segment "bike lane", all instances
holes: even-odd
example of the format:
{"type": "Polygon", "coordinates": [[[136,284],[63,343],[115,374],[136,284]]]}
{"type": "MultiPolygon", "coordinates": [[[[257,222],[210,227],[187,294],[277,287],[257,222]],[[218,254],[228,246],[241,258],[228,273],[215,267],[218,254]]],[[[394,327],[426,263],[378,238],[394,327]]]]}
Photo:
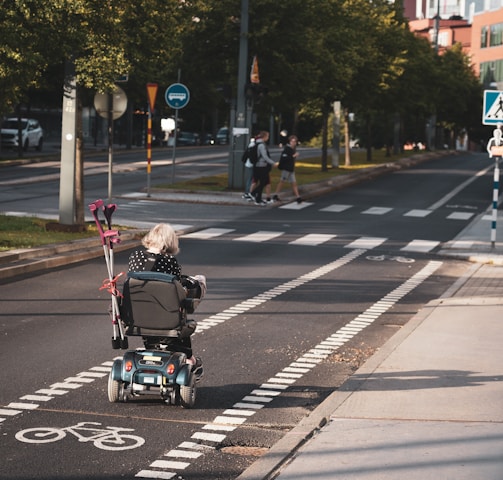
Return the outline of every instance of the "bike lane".
{"type": "MultiPolygon", "coordinates": [[[[303,353],[290,364],[251,390],[240,400],[214,417],[212,421],[201,421],[179,408],[167,407],[155,397],[123,404],[108,404],[105,381],[96,381],[106,376],[111,365],[111,361],[78,373],[46,388],[27,394],[3,408],[0,414],[8,410],[15,413],[2,426],[6,436],[16,440],[5,445],[8,478],[55,478],[59,475],[76,474],[86,478],[125,478],[138,476],[146,478],[173,478],[207,453],[212,451],[237,429],[245,424],[260,410],[267,407],[289,387],[360,332],[431,275],[439,268],[441,262],[429,262],[408,280],[356,317],[345,327],[303,353]]],[[[285,283],[276,286],[199,322],[203,331],[217,326],[286,293],[320,278],[367,254],[368,250],[354,249],[332,262],[285,283]]]]}

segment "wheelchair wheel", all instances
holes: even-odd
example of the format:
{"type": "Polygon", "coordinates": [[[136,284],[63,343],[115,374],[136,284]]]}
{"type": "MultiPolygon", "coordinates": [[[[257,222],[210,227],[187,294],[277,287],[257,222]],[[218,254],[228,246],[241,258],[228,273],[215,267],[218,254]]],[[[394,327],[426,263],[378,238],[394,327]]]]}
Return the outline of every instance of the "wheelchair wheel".
{"type": "Polygon", "coordinates": [[[180,403],[183,408],[191,408],[194,406],[196,398],[196,387],[195,376],[192,374],[188,385],[180,385],[180,403]]]}
{"type": "Polygon", "coordinates": [[[116,380],[113,380],[112,375],[112,370],[109,375],[108,382],[108,398],[111,403],[115,403],[120,401],[120,398],[121,382],[116,380]]]}

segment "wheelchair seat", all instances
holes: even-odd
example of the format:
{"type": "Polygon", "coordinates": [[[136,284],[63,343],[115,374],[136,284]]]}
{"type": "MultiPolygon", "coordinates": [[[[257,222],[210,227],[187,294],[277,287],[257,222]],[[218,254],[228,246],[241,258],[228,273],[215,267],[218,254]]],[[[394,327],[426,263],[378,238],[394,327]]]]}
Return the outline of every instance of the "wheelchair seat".
{"type": "Polygon", "coordinates": [[[147,271],[145,272],[129,272],[123,288],[123,296],[120,311],[122,320],[126,326],[128,335],[147,337],[160,337],[179,338],[183,329],[187,324],[187,306],[192,304],[191,299],[187,299],[186,292],[179,280],[173,275],[157,272],[147,271]]]}

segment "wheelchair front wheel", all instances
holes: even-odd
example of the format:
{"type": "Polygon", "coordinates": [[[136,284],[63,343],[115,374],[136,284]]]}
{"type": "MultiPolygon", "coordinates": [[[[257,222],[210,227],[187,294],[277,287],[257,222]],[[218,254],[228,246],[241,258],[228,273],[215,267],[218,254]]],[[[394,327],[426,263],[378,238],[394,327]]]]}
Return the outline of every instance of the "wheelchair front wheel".
{"type": "Polygon", "coordinates": [[[109,375],[108,382],[108,398],[111,403],[116,403],[120,401],[120,398],[121,382],[112,378],[112,370],[109,375]]]}

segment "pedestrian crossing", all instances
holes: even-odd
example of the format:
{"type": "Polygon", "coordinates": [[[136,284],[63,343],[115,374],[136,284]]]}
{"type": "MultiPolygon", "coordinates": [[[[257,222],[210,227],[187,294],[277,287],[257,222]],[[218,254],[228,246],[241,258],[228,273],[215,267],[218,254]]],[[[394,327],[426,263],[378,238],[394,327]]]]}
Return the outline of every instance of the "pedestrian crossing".
{"type": "MultiPolygon", "coordinates": [[[[374,216],[386,215],[397,209],[391,207],[379,206],[372,206],[358,212],[363,215],[376,215],[374,216]]],[[[320,212],[331,213],[341,213],[352,209],[356,210],[358,207],[346,204],[333,204],[319,209],[320,212]]],[[[406,217],[425,218],[436,210],[429,207],[429,209],[413,209],[403,212],[402,216],[406,217]]],[[[475,214],[474,212],[460,211],[454,211],[446,214],[446,219],[451,220],[458,220],[465,221],[471,219],[475,214]]],[[[301,210],[316,205],[312,202],[304,202],[300,204],[292,203],[279,206],[280,209],[295,210],[301,210]]]]}
{"type": "MultiPolygon", "coordinates": [[[[264,243],[276,240],[282,241],[284,238],[287,245],[316,246],[327,244],[336,240],[338,245],[344,248],[353,249],[362,249],[371,250],[382,246],[391,239],[384,237],[362,236],[355,239],[341,237],[336,234],[317,234],[311,233],[299,236],[291,241],[291,232],[287,237],[287,232],[281,231],[271,231],[259,230],[255,232],[243,234],[239,234],[236,229],[214,228],[209,228],[181,235],[186,239],[209,240],[220,238],[231,241],[255,243],[264,243]]],[[[424,239],[415,239],[402,246],[399,250],[411,252],[426,253],[430,252],[440,245],[439,241],[424,239]]],[[[397,249],[395,240],[393,243],[393,249],[397,249]]]]}

